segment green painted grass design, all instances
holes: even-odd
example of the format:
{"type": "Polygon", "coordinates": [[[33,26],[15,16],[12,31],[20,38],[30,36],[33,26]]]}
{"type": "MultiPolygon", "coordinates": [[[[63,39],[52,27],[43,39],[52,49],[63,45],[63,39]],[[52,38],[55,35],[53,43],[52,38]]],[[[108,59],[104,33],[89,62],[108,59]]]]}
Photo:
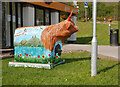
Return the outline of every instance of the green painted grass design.
{"type": "Polygon", "coordinates": [[[21,62],[34,63],[45,63],[43,64],[52,63],[57,63],[61,61],[61,59],[59,58],[54,57],[52,58],[53,57],[49,58],[45,57],[44,59],[40,58],[36,58],[38,57],[34,58],[30,57],[32,58],[28,57],[25,56],[24,58],[16,56],[15,55],[15,59],[17,62],[21,62]]]}

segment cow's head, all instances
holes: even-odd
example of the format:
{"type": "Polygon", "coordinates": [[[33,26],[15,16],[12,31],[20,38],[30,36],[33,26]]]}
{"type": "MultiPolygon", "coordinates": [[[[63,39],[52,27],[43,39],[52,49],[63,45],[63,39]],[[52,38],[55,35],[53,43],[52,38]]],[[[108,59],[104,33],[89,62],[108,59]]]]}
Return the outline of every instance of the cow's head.
{"type": "MultiPolygon", "coordinates": [[[[71,20],[72,13],[71,11],[71,13],[68,18],[69,19],[67,19],[64,21],[59,23],[58,26],[60,24],[59,28],[60,30],[59,31],[61,32],[56,33],[56,37],[57,36],[67,37],[67,38],[71,36],[71,35],[79,30],[80,29],[76,26],[75,25],[72,19],[71,20]]],[[[66,38],[65,37],[65,39],[66,39],[66,38]]]]}

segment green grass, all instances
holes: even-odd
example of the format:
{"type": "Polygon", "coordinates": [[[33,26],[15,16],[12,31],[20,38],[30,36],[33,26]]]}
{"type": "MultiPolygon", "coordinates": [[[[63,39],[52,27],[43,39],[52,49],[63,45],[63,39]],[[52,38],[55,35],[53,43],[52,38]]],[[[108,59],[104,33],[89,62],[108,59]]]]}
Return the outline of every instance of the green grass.
{"type": "Polygon", "coordinates": [[[2,75],[2,61],[0,61],[0,87],[2,86],[2,77],[1,79],[2,75]]]}
{"type": "Polygon", "coordinates": [[[112,23],[118,23],[118,21],[112,21],[112,23]]]}
{"type": "Polygon", "coordinates": [[[73,53],[65,54],[63,53],[61,57],[65,59],[67,63],[59,65],[50,70],[44,69],[34,68],[16,67],[10,67],[9,68],[8,63],[15,60],[13,58],[9,59],[6,59],[2,60],[2,68],[3,68],[2,72],[3,80],[2,78],[3,85],[118,85],[118,65],[120,65],[117,61],[107,60],[99,60],[98,58],[98,69],[97,71],[98,73],[96,77],[91,77],[91,61],[90,54],[87,52],[83,52],[79,53],[73,53]]]}
{"type": "MultiPolygon", "coordinates": [[[[77,42],[76,40],[75,44],[91,44],[92,39],[93,35],[93,24],[89,22],[77,22],[77,26],[79,27],[79,31],[77,33],[77,42]]],[[[110,45],[110,39],[108,25],[110,24],[97,24],[97,37],[98,45],[110,45]]],[[[113,29],[114,28],[118,29],[118,24],[111,24],[111,28],[113,29]]],[[[119,39],[120,37],[120,31],[119,33],[119,39]]],[[[120,39],[119,42],[120,44],[120,39]]],[[[66,44],[66,41],[65,42],[66,44]]]]}

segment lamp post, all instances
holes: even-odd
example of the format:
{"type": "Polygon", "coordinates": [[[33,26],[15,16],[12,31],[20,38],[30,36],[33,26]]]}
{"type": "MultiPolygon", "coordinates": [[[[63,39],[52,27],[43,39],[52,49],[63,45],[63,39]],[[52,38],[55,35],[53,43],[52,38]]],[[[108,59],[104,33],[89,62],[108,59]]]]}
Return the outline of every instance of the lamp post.
{"type": "MultiPolygon", "coordinates": [[[[78,10],[79,8],[79,6],[77,6],[78,10]]],[[[79,14],[79,9],[78,11],[79,14]]]]}
{"type": "Polygon", "coordinates": [[[73,1],[73,5],[74,7],[77,6],[77,1],[73,1]]]}
{"type": "Polygon", "coordinates": [[[96,31],[96,14],[97,10],[96,12],[97,4],[96,0],[93,0],[93,33],[92,46],[91,59],[91,76],[96,76],[97,74],[97,46],[98,48],[97,44],[96,31]]]}

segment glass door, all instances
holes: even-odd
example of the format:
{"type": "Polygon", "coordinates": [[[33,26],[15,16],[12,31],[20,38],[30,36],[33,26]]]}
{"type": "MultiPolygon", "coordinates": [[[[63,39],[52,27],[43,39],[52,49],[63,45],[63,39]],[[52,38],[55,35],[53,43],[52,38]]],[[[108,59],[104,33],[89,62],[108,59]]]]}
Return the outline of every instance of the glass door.
{"type": "Polygon", "coordinates": [[[10,25],[11,19],[10,10],[10,6],[9,2],[6,2],[6,6],[5,15],[6,27],[6,47],[10,47],[11,45],[10,40],[11,42],[10,35],[10,25]]]}
{"type": "Polygon", "coordinates": [[[45,10],[45,25],[49,25],[49,10],[45,10]]]}

